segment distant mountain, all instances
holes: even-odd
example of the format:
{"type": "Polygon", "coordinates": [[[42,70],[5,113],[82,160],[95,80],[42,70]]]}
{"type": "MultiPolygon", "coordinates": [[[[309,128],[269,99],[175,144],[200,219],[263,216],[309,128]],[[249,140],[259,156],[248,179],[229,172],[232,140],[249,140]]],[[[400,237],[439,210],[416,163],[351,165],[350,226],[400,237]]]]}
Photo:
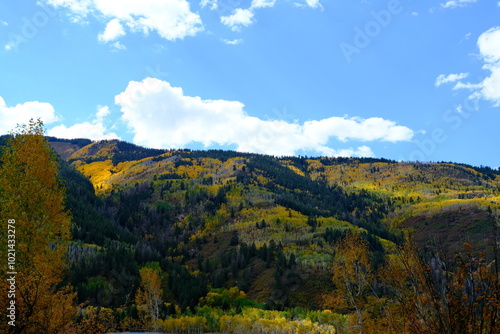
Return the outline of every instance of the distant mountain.
{"type": "Polygon", "coordinates": [[[73,275],[70,279],[77,289],[81,300],[94,300],[98,305],[97,286],[108,286],[117,272],[128,277],[120,288],[112,291],[113,298],[106,302],[114,306],[124,304],[138,279],[137,268],[148,262],[157,261],[169,272],[169,295],[183,307],[194,307],[209,288],[238,286],[257,302],[271,302],[284,305],[320,308],[325,306],[324,294],[332,289],[330,267],[335,251],[335,243],[349,230],[361,231],[371,247],[376,265],[381,264],[384,253],[402,241],[402,231],[413,231],[415,238],[427,252],[440,252],[449,258],[465,241],[488,253],[490,249],[489,238],[497,221],[500,198],[500,172],[491,168],[452,163],[431,163],[397,162],[384,159],[348,158],[277,157],[220,150],[201,151],[148,149],[117,140],[93,142],[84,139],[68,140],[48,138],[54,150],[66,161],[63,176],[68,185],[68,205],[74,217],[73,275]],[[287,260],[279,265],[280,256],[287,260]]]}

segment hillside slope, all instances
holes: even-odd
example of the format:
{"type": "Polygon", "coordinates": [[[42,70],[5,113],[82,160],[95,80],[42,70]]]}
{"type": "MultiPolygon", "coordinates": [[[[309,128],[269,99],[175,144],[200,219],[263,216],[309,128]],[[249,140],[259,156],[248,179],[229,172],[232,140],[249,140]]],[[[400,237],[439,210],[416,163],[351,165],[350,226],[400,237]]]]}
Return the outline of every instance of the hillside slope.
{"type": "Polygon", "coordinates": [[[500,172],[495,170],[450,163],[399,163],[382,159],[275,157],[227,151],[153,150],[114,140],[101,142],[67,141],[51,138],[55,150],[91,182],[97,195],[94,211],[99,212],[107,227],[99,234],[105,237],[91,237],[81,231],[97,230],[89,227],[85,217],[78,218],[75,238],[85,242],[78,250],[91,249],[90,254],[104,263],[110,259],[122,264],[108,271],[75,262],[77,277],[87,277],[84,281],[75,282],[82,300],[96,300],[96,285],[102,285],[120,271],[131,277],[110,303],[118,305],[127,299],[126,291],[133,290],[138,265],[157,260],[171,271],[170,294],[182,307],[194,306],[209,288],[237,286],[257,301],[293,306],[320,308],[327,304],[323,296],[332,290],[330,267],[335,254],[335,243],[348,230],[358,230],[370,244],[377,266],[385,253],[401,240],[402,231],[411,229],[422,245],[450,256],[464,242],[469,242],[488,252],[488,238],[497,221],[500,204],[500,172]],[[176,285],[175,274],[183,277],[183,286],[176,285]],[[127,258],[136,265],[122,263],[116,256],[127,258]]]}

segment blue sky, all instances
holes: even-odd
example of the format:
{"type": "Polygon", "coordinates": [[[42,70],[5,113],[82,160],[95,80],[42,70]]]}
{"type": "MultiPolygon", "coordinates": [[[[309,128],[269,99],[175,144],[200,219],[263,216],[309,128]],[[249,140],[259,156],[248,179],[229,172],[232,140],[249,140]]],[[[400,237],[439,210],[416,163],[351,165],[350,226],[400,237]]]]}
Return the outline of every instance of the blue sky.
{"type": "Polygon", "coordinates": [[[398,160],[451,161],[500,167],[498,138],[500,119],[500,1],[482,0],[417,1],[405,0],[374,1],[324,0],[141,0],[28,0],[0,2],[0,133],[5,133],[32,117],[42,117],[49,135],[68,138],[83,137],[95,140],[117,138],[148,147],[175,148],[221,148],[279,155],[338,156],[372,156],[398,160]]]}

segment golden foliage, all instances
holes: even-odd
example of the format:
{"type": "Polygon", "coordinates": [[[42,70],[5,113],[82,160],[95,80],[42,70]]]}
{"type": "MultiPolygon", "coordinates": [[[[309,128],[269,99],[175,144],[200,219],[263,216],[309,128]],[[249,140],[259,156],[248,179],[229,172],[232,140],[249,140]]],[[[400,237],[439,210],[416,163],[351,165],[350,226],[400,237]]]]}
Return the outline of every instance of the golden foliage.
{"type": "Polygon", "coordinates": [[[160,270],[152,269],[154,268],[145,267],[140,270],[141,283],[136,295],[136,302],[139,311],[142,311],[144,322],[147,327],[157,331],[159,327],[158,319],[160,318],[160,307],[162,303],[163,291],[161,287],[161,274],[160,270]]]}
{"type": "Polygon", "coordinates": [[[361,237],[359,233],[348,231],[345,236],[338,244],[337,251],[332,269],[333,273],[333,281],[339,294],[343,297],[344,305],[339,303],[340,308],[352,309],[355,311],[356,323],[355,325],[358,329],[359,333],[363,333],[363,312],[367,303],[367,292],[371,290],[374,282],[374,274],[371,267],[371,261],[369,257],[368,243],[361,237]]]}
{"type": "Polygon", "coordinates": [[[416,245],[409,238],[400,249],[397,257],[389,259],[382,276],[390,287],[395,295],[398,304],[390,310],[393,320],[392,324],[394,333],[427,333],[431,334],[446,333],[500,333],[500,279],[496,262],[486,263],[482,255],[474,256],[470,245],[465,244],[465,252],[458,254],[453,264],[449,266],[437,257],[432,258],[429,265],[425,264],[416,250],[416,245]]]}
{"type": "MultiPolygon", "coordinates": [[[[31,121],[28,125],[20,128],[9,141],[1,157],[2,162],[0,170],[0,215],[2,223],[15,219],[15,265],[8,270],[18,272],[15,278],[16,286],[15,296],[16,304],[16,326],[8,329],[15,333],[64,333],[72,331],[72,322],[75,311],[73,303],[75,296],[70,287],[59,287],[63,277],[67,249],[70,238],[70,218],[63,205],[64,192],[59,183],[57,165],[49,145],[44,138],[42,121],[31,121]]],[[[6,273],[2,271],[2,282],[1,307],[5,307],[7,301],[6,273]]],[[[7,233],[0,233],[2,258],[7,259],[7,233]]],[[[2,321],[0,327],[6,334],[5,321],[2,321]]],[[[6,228],[8,224],[3,224],[2,228],[6,228]]]]}

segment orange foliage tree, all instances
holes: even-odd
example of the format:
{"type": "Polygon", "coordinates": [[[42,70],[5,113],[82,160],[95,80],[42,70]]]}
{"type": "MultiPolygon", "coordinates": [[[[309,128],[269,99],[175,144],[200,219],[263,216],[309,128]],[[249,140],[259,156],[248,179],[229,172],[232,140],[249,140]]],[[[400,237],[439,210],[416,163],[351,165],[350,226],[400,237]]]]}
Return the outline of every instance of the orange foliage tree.
{"type": "MultiPolygon", "coordinates": [[[[473,254],[472,248],[469,244],[465,244],[465,251],[457,254],[455,260],[447,263],[436,257],[427,262],[419,255],[413,242],[409,238],[400,249],[397,257],[390,260],[385,268],[383,276],[398,302],[398,307],[394,308],[394,317],[399,319],[399,328],[395,328],[396,333],[424,333],[428,334],[455,333],[471,334],[476,333],[500,333],[500,285],[497,258],[488,264],[482,254],[473,254]]],[[[497,249],[494,253],[498,254],[498,242],[495,243],[497,249]]]]}
{"type": "Polygon", "coordinates": [[[345,307],[354,311],[356,319],[356,331],[360,334],[364,332],[364,326],[363,324],[365,307],[367,303],[367,297],[372,294],[372,286],[374,282],[375,276],[373,272],[369,255],[368,243],[361,237],[359,233],[349,231],[341,241],[337,244],[335,259],[333,266],[333,282],[336,286],[337,292],[342,298],[339,305],[344,305],[345,307]]]}
{"type": "Polygon", "coordinates": [[[75,310],[74,301],[75,295],[69,287],[61,287],[65,266],[65,257],[70,236],[70,217],[63,207],[64,193],[58,179],[58,170],[55,158],[48,143],[44,137],[42,122],[30,120],[29,124],[18,128],[8,141],[0,157],[0,216],[1,220],[0,245],[2,261],[7,262],[7,252],[13,260],[7,268],[2,264],[0,302],[3,312],[9,304],[15,303],[15,321],[8,326],[5,316],[0,323],[0,332],[5,333],[67,333],[72,331],[75,310]],[[11,232],[7,232],[8,221],[11,232]],[[17,274],[6,274],[13,271],[17,274]]]}

